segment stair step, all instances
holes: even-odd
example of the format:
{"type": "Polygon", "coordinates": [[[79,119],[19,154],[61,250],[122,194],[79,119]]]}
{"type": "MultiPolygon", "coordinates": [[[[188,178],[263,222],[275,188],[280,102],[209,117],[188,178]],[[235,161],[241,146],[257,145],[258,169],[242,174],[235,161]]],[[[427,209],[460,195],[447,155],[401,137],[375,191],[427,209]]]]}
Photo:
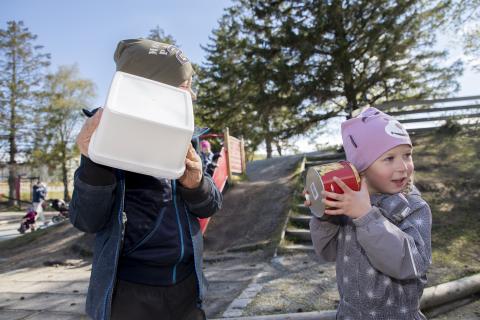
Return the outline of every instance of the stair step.
{"type": "Polygon", "coordinates": [[[328,153],[330,154],[326,154],[315,156],[308,156],[306,159],[307,163],[309,161],[323,161],[327,160],[332,161],[345,159],[345,153],[328,153]]]}
{"type": "Polygon", "coordinates": [[[298,204],[295,208],[295,211],[300,213],[304,215],[311,215],[311,213],[310,209],[302,204],[298,204]]]}
{"type": "MultiPolygon", "coordinates": [[[[309,161],[305,162],[305,170],[307,170],[311,167],[314,167],[330,163],[337,161],[335,160],[324,160],[320,161],[309,161]]],[[[338,160],[343,160],[341,159],[340,159],[338,160]]]]}
{"type": "Polygon", "coordinates": [[[295,242],[311,242],[311,237],[310,232],[309,230],[293,228],[287,228],[285,233],[285,237],[289,240],[291,240],[295,242]]]}
{"type": "Polygon", "coordinates": [[[281,253],[285,253],[304,252],[309,252],[314,251],[314,249],[312,245],[298,244],[293,244],[295,245],[290,245],[280,246],[278,252],[281,253]]]}
{"type": "Polygon", "coordinates": [[[308,229],[309,228],[309,224],[311,217],[311,215],[300,215],[296,216],[290,216],[290,218],[289,218],[292,223],[299,225],[304,228],[308,229]]]}

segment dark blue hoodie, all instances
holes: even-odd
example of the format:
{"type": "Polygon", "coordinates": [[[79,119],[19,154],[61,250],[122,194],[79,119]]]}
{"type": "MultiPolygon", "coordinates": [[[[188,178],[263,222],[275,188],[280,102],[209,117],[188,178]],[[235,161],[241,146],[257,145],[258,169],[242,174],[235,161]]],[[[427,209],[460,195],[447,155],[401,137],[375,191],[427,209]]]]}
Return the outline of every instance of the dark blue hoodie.
{"type": "MultiPolygon", "coordinates": [[[[189,272],[191,257],[193,261],[193,270],[196,276],[198,293],[198,302],[200,306],[205,294],[206,284],[202,271],[202,257],[203,245],[202,236],[197,218],[208,218],[221,207],[222,196],[209,176],[204,176],[199,187],[195,189],[186,189],[174,181],[170,184],[172,188],[171,201],[169,200],[166,181],[158,180],[151,186],[140,187],[143,191],[139,193],[136,184],[145,178],[130,173],[96,164],[86,157],[82,157],[81,163],[75,174],[73,195],[70,208],[70,219],[73,225],[83,231],[96,234],[92,268],[86,306],[87,314],[94,319],[110,319],[112,296],[119,271],[125,267],[125,261],[135,260],[136,265],[135,270],[144,266],[169,270],[158,279],[149,277],[148,282],[170,280],[174,283],[180,281],[181,277],[189,272]],[[145,229],[154,230],[158,227],[163,232],[139,232],[134,220],[143,221],[145,229]],[[130,231],[126,210],[133,212],[130,216],[130,231]],[[153,215],[145,214],[155,212],[152,208],[157,208],[156,218],[152,219],[153,215]],[[165,187],[158,195],[154,190],[165,187]],[[171,227],[163,229],[163,223],[171,227]],[[150,224],[155,220],[155,228],[150,224]],[[128,191],[126,187],[130,183],[128,191]]],[[[137,272],[133,272],[138,282],[140,276],[137,272]]]]}

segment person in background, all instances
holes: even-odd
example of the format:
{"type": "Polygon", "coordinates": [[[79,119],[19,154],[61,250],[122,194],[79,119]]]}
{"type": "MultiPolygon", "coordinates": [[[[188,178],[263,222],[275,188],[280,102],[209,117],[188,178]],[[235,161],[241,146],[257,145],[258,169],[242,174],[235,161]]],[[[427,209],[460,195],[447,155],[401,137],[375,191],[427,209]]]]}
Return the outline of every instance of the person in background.
{"type": "Polygon", "coordinates": [[[45,200],[47,196],[47,189],[46,184],[42,182],[39,178],[34,186],[33,185],[32,192],[32,202],[33,210],[37,212],[39,219],[43,224],[47,224],[47,223],[45,219],[43,208],[45,200]]]}
{"type": "Polygon", "coordinates": [[[34,207],[30,207],[27,212],[22,218],[20,225],[20,227],[16,230],[22,234],[24,234],[26,230],[31,230],[31,232],[35,231],[36,227],[36,220],[37,212],[32,208],[34,207]]]}
{"type": "Polygon", "coordinates": [[[206,140],[202,140],[200,143],[201,149],[201,154],[200,154],[202,161],[204,173],[208,168],[208,167],[213,161],[213,157],[214,155],[211,150],[211,146],[210,142],[206,140]]]}

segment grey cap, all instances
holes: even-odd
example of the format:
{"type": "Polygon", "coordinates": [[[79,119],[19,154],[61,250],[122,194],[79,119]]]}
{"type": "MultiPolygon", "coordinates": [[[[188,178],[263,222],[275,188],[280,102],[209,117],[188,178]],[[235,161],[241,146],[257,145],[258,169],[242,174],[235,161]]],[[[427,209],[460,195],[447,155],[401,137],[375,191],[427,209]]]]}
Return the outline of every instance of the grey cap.
{"type": "Polygon", "coordinates": [[[180,49],[173,45],[158,42],[146,39],[127,39],[119,42],[114,55],[114,59],[117,71],[121,71],[153,80],[177,87],[192,76],[194,72],[193,68],[189,60],[180,49]]]}

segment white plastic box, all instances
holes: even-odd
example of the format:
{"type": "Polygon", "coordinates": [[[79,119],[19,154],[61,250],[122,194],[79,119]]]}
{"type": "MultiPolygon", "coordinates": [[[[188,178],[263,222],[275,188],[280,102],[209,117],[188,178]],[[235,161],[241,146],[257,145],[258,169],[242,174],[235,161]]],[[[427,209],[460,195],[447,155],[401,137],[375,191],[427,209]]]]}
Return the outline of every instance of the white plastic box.
{"type": "Polygon", "coordinates": [[[194,129],[194,120],[191,96],[187,91],[158,82],[119,71],[117,71],[111,84],[101,120],[91,139],[88,152],[90,157],[94,162],[116,168],[157,177],[176,179],[182,175],[185,169],[185,159],[194,129]]]}

